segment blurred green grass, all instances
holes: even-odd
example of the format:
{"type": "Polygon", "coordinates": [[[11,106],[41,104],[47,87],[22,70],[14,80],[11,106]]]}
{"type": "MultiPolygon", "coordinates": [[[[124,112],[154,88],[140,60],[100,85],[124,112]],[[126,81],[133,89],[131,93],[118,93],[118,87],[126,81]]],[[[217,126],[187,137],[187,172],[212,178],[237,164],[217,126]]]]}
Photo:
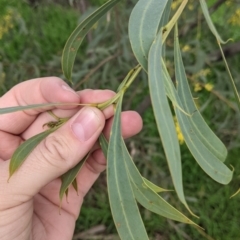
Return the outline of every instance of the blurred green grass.
{"type": "MultiPolygon", "coordinates": [[[[209,30],[204,28],[200,37],[196,40],[196,29],[180,39],[183,48],[189,46],[189,51],[183,51],[184,61],[193,89],[198,82],[204,85],[209,81],[213,84],[215,92],[203,89],[193,93],[206,121],[224,142],[230,151],[226,162],[228,166],[233,165],[235,169],[234,180],[227,186],[221,186],[209,178],[200,168],[190,154],[185,144],[181,145],[183,164],[183,178],[185,191],[190,207],[200,218],[194,220],[205,229],[205,233],[214,239],[231,240],[240,239],[239,227],[240,221],[240,214],[239,195],[232,199],[228,198],[240,187],[239,114],[229,106],[230,102],[234,106],[234,99],[228,82],[228,78],[222,62],[205,62],[203,56],[207,57],[208,53],[217,48],[214,38],[209,34],[209,30]],[[207,67],[211,70],[210,75],[196,74],[207,67]]],[[[2,94],[19,82],[38,77],[53,75],[63,77],[60,64],[61,53],[66,40],[76,25],[81,15],[78,9],[51,1],[42,1],[33,6],[26,1],[8,0],[0,0],[0,24],[4,22],[3,18],[10,10],[14,13],[12,20],[13,27],[0,39],[0,90],[2,94]]],[[[102,19],[85,42],[78,55],[73,75],[75,86],[90,72],[94,73],[88,77],[88,82],[81,85],[80,88],[105,88],[116,89],[119,82],[136,63],[131,51],[127,35],[127,23],[132,4],[123,3],[113,10],[110,21],[106,18],[102,19]],[[95,70],[95,66],[109,58],[111,58],[95,70]]],[[[164,188],[173,189],[169,171],[156,128],[152,109],[149,105],[143,112],[144,127],[142,133],[128,141],[128,146],[142,174],[164,188]]],[[[116,231],[111,215],[107,197],[105,173],[103,173],[85,199],[80,216],[76,224],[76,232],[83,231],[99,224],[103,224],[107,227],[105,234],[115,233],[116,231]]],[[[154,240],[159,236],[163,239],[209,239],[193,227],[168,220],[140,208],[148,232],[154,240]]],[[[136,109],[143,101],[148,93],[147,80],[146,76],[143,72],[135,84],[129,89],[124,104],[125,108],[136,109]]],[[[218,27],[226,40],[233,33],[237,34],[237,28],[228,28],[220,20],[223,14],[222,9],[214,14],[214,21],[219,23],[218,27]]],[[[234,56],[228,59],[238,86],[240,81],[239,72],[240,56],[234,56]]],[[[187,211],[177,199],[175,192],[169,192],[161,195],[181,211],[188,215],[187,211]]],[[[169,70],[173,73],[172,58],[172,41],[168,40],[167,57],[169,70]]],[[[195,14],[189,10],[184,16],[180,23],[180,27],[188,17],[195,14]]],[[[95,5],[101,3],[94,1],[95,5]]]]}

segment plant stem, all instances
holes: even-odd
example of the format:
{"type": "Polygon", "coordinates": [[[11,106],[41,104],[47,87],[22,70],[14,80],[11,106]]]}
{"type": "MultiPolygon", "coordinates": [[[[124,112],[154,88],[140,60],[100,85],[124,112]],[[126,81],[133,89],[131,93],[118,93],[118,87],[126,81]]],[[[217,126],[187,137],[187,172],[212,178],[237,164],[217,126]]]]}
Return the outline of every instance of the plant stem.
{"type": "Polygon", "coordinates": [[[108,100],[107,101],[102,103],[92,105],[102,110],[103,110],[114,103],[117,103],[118,100],[127,89],[133,82],[136,78],[139,73],[142,69],[143,68],[139,65],[138,65],[130,71],[119,86],[118,88],[118,92],[117,93],[112,99],[108,100]]]}
{"type": "Polygon", "coordinates": [[[162,44],[163,43],[164,43],[167,37],[175,24],[178,20],[182,13],[185,7],[188,2],[188,0],[183,0],[180,6],[175,14],[172,18],[168,23],[168,24],[161,29],[159,30],[163,32],[162,44]]]}

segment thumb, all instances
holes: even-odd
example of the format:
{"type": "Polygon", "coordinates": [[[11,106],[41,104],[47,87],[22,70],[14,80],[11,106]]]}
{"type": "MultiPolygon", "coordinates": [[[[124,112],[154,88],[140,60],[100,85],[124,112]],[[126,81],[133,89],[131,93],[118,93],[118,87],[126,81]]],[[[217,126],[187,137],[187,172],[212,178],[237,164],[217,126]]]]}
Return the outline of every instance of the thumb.
{"type": "Polygon", "coordinates": [[[43,187],[50,182],[63,174],[76,165],[91,149],[98,138],[105,124],[105,118],[101,111],[95,108],[90,107],[86,107],[82,109],[65,124],[57,130],[44,139],[31,153],[20,168],[11,178],[7,189],[16,194],[25,194],[31,198],[33,196],[43,187]]]}

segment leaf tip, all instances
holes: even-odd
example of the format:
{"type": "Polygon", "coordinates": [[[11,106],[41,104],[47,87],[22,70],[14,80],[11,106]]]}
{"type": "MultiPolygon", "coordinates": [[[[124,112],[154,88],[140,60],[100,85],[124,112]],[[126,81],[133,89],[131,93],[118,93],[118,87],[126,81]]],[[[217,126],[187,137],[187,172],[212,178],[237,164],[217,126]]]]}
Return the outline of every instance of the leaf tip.
{"type": "Polygon", "coordinates": [[[7,182],[8,184],[12,175],[9,175],[8,180],[7,178],[7,182]]]}
{"type": "Polygon", "coordinates": [[[188,205],[186,204],[184,204],[187,209],[191,215],[199,219],[199,216],[198,216],[192,212],[188,205]]]}
{"type": "Polygon", "coordinates": [[[230,199],[234,197],[240,193],[240,187],[237,191],[237,192],[230,196],[230,199]]]}

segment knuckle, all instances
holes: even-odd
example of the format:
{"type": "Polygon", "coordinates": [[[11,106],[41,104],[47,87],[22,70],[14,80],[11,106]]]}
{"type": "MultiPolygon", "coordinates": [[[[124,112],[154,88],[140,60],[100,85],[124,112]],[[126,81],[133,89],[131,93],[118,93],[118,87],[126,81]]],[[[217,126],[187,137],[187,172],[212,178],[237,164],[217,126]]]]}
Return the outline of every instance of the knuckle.
{"type": "Polygon", "coordinates": [[[70,147],[66,139],[62,136],[58,136],[58,135],[53,134],[48,136],[48,137],[44,139],[41,145],[40,151],[41,157],[51,165],[58,168],[67,167],[65,166],[69,164],[69,161],[70,147]]]}

